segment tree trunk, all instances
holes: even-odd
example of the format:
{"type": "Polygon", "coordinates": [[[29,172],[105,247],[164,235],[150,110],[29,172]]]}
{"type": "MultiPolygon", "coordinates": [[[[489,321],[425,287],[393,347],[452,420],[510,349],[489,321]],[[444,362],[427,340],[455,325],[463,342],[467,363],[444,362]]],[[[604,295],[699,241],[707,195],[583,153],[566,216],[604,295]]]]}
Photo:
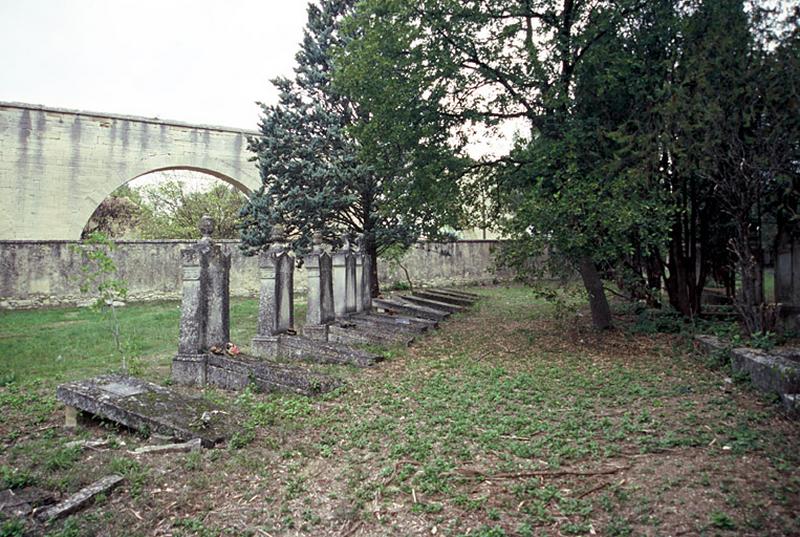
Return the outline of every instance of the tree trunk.
{"type": "Polygon", "coordinates": [[[372,298],[378,297],[380,293],[380,287],[378,279],[378,270],[377,261],[378,261],[376,244],[374,240],[367,238],[365,241],[365,247],[367,256],[371,259],[370,275],[371,287],[371,294],[372,298]]]}
{"type": "Polygon", "coordinates": [[[593,324],[595,329],[600,330],[610,329],[612,325],[612,320],[610,308],[604,292],[602,281],[594,263],[589,257],[584,256],[580,260],[579,269],[583,282],[588,294],[593,324]]]}

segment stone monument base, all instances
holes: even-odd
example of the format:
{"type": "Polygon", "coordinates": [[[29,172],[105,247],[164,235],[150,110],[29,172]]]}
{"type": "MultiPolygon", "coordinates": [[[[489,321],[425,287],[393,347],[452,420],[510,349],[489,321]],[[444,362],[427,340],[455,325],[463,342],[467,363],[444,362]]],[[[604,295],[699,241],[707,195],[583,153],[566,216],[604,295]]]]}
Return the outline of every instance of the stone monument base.
{"type": "Polygon", "coordinates": [[[264,336],[266,335],[258,335],[251,340],[251,351],[254,356],[260,358],[274,359],[280,357],[280,335],[264,336]]]}
{"type": "Polygon", "coordinates": [[[177,384],[193,386],[204,386],[207,382],[207,354],[199,354],[179,353],[174,358],[172,364],[172,380],[177,384]]]}

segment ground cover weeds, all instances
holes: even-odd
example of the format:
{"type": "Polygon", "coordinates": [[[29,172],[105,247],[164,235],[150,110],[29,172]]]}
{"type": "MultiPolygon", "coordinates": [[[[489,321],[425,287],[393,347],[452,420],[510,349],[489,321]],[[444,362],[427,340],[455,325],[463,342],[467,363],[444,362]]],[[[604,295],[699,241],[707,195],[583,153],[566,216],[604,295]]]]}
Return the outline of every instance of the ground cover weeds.
{"type": "MultiPolygon", "coordinates": [[[[368,370],[336,369],[348,385],[319,398],[207,390],[206,397],[226,405],[241,427],[227,449],[135,459],[125,451],[149,441],[122,430],[110,431],[91,421],[79,433],[89,437],[114,434],[122,441],[111,449],[67,455],[59,410],[51,395],[58,378],[102,372],[102,360],[44,376],[42,364],[21,364],[12,371],[17,379],[0,389],[6,411],[0,422],[4,450],[0,455],[3,481],[9,486],[42,485],[69,492],[113,470],[126,475],[126,483],[103,502],[48,529],[50,533],[136,535],[171,532],[176,535],[432,535],[643,535],[787,535],[800,533],[800,482],[797,425],[782,418],[776,406],[754,395],[745,384],[728,384],[722,370],[711,368],[691,354],[681,335],[619,330],[601,334],[592,331],[586,314],[555,316],[550,305],[524,287],[475,289],[486,298],[468,313],[459,315],[408,349],[393,349],[382,364],[368,370]]],[[[166,378],[178,325],[173,305],[148,305],[168,328],[142,325],[138,332],[156,340],[143,342],[143,348],[162,348],[144,361],[144,374],[155,380],[166,378]]],[[[233,306],[234,324],[255,314],[256,305],[240,302],[233,306]]],[[[132,306],[121,314],[147,320],[146,306],[132,306]]],[[[27,322],[2,317],[0,333],[27,322]]],[[[59,323],[66,313],[44,312],[43,323],[59,323]]],[[[634,311],[618,315],[620,327],[636,323],[634,311]]],[[[75,324],[53,328],[52,342],[75,324]]],[[[76,312],[88,332],[92,320],[76,312]]],[[[235,338],[248,342],[250,335],[241,330],[235,338]]]]}

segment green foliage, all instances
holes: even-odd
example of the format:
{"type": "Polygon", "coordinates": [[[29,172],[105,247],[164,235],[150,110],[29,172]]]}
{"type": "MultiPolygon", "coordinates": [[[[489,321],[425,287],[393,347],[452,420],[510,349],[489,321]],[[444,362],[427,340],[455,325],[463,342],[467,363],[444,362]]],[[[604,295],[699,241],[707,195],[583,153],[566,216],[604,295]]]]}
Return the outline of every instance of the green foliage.
{"type": "Polygon", "coordinates": [[[216,184],[208,190],[189,190],[185,182],[176,177],[169,180],[137,189],[135,193],[141,212],[136,230],[142,239],[199,239],[201,235],[198,229],[200,218],[205,215],[211,216],[215,222],[215,227],[212,237],[216,239],[234,239],[238,237],[239,213],[246,200],[243,194],[234,187],[226,184],[216,184]]]}
{"type": "Polygon", "coordinates": [[[723,512],[717,511],[711,514],[710,519],[710,524],[715,528],[725,530],[735,530],[737,526],[730,516],[723,512]]]}
{"type": "Polygon", "coordinates": [[[355,0],[324,0],[309,5],[305,37],[297,54],[294,79],[279,78],[272,81],[280,94],[277,105],[263,105],[259,136],[252,139],[250,147],[256,153],[264,186],[252,196],[242,211],[241,235],[245,252],[252,253],[269,246],[271,228],[277,224],[284,224],[294,249],[301,252],[308,251],[312,232],[320,231],[327,242],[339,245],[341,234],[364,234],[364,249],[374,259],[389,247],[408,248],[423,232],[434,237],[445,222],[445,199],[424,194],[410,185],[406,170],[395,165],[377,167],[373,160],[366,159],[356,127],[369,123],[371,115],[369,108],[341,92],[331,83],[333,53],[346,42],[340,30],[341,19],[354,11],[355,0]]]}
{"type": "Polygon", "coordinates": [[[2,464],[0,467],[0,489],[10,489],[21,488],[33,484],[33,479],[28,472],[19,470],[2,464]]]}
{"type": "Polygon", "coordinates": [[[750,243],[762,243],[763,214],[776,212],[779,203],[796,236],[800,178],[797,168],[800,131],[797,92],[798,52],[797,9],[783,22],[759,1],[746,9],[742,0],[684,2],[675,0],[602,2],[533,2],[421,0],[363,0],[343,25],[348,38],[337,58],[336,85],[371,113],[368,123],[353,127],[366,157],[385,163],[404,162],[421,177],[438,166],[462,177],[462,194],[477,204],[480,226],[490,213],[510,239],[505,258],[513,267],[530,272],[530,259],[544,254],[582,272],[594,314],[607,309],[597,278],[612,278],[634,297],[658,306],[663,284],[672,306],[689,318],[699,313],[701,290],[710,274],[733,287],[733,263],[738,261],[747,292],[759,254],[748,249],[750,243]],[[518,129],[512,148],[477,157],[471,143],[512,123],[518,129]]]}
{"type": "Polygon", "coordinates": [[[118,302],[124,300],[127,296],[127,285],[125,281],[116,277],[117,268],[112,255],[116,246],[114,242],[101,233],[94,232],[90,234],[87,238],[76,245],[70,247],[82,254],[84,261],[82,265],[79,284],[81,292],[91,294],[96,297],[94,308],[98,310],[110,312],[111,320],[111,330],[115,348],[122,358],[122,369],[127,372],[127,363],[122,343],[120,329],[121,325],[117,313],[118,302]]]}
{"type": "Polygon", "coordinates": [[[777,345],[776,334],[769,331],[751,334],[749,341],[749,344],[753,347],[767,351],[771,350],[777,345]]]}
{"type": "Polygon", "coordinates": [[[23,521],[15,518],[3,521],[0,525],[0,537],[23,537],[25,533],[25,525],[23,521]]]}

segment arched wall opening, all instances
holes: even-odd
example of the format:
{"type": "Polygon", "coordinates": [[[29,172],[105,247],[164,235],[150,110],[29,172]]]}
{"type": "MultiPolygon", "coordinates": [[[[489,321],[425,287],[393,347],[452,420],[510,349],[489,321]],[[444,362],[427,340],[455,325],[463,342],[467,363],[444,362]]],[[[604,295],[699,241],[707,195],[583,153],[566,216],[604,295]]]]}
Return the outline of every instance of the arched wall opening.
{"type": "Polygon", "coordinates": [[[80,238],[85,238],[93,232],[99,232],[113,239],[142,240],[175,239],[189,240],[199,238],[197,224],[202,214],[210,214],[217,223],[214,238],[225,239],[238,238],[237,224],[239,212],[252,191],[246,185],[224,173],[194,166],[167,166],[140,173],[119,185],[100,202],[86,220],[80,238]]]}

